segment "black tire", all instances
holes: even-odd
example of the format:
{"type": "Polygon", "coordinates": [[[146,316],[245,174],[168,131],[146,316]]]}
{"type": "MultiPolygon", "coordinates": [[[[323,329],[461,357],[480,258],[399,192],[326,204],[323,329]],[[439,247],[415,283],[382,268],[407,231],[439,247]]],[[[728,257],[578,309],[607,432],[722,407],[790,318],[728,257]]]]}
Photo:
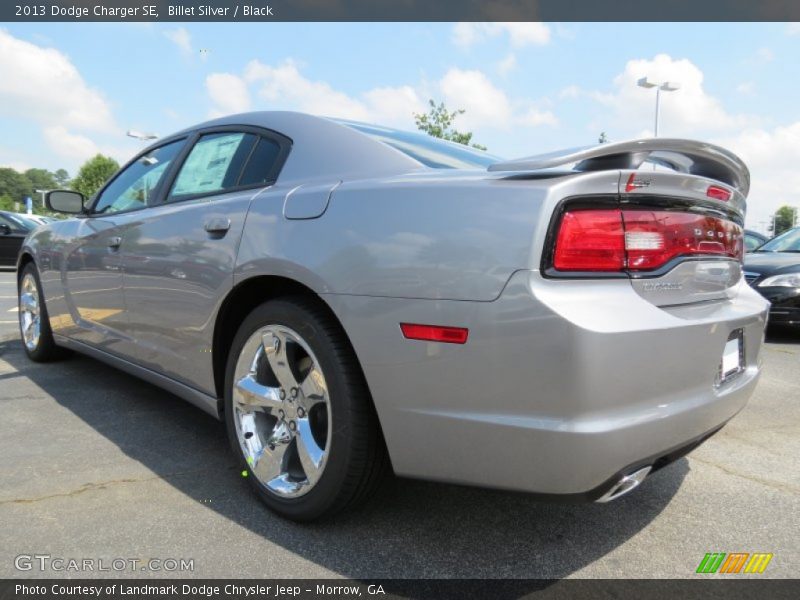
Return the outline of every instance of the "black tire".
{"type": "Polygon", "coordinates": [[[228,437],[242,472],[248,472],[248,481],[262,501],[277,514],[294,521],[307,522],[358,506],[373,494],[389,470],[388,456],[377,417],[365,379],[353,351],[340,328],[316,299],[299,295],[268,301],[254,309],[242,323],[231,345],[226,368],[224,410],[228,437]],[[277,495],[254,476],[238,440],[234,421],[233,382],[237,361],[248,339],[258,330],[269,325],[277,325],[287,327],[300,334],[316,356],[326,381],[332,418],[331,436],[326,464],[320,478],[308,492],[299,497],[287,498],[277,495]]]}
{"type": "Polygon", "coordinates": [[[21,294],[22,285],[26,276],[32,276],[36,286],[39,306],[40,330],[38,342],[35,347],[29,348],[24,339],[24,334],[22,330],[22,311],[20,305],[19,321],[21,341],[28,357],[35,362],[49,362],[63,357],[64,353],[62,349],[55,344],[53,337],[41,284],[37,269],[33,262],[28,262],[23,269],[18,278],[18,299],[21,294]]]}

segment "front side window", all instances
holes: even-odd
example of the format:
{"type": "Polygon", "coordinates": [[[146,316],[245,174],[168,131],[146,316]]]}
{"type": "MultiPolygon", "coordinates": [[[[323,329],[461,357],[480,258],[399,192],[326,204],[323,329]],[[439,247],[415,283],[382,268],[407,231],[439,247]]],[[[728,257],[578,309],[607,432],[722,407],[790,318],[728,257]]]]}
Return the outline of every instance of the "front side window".
{"type": "Polygon", "coordinates": [[[95,204],[93,212],[97,214],[108,214],[133,210],[152,205],[158,189],[169,166],[183,147],[185,140],[178,140],[155,149],[138,159],[123,171],[102,191],[95,204]]]}
{"type": "Polygon", "coordinates": [[[170,194],[170,201],[184,199],[188,197],[218,192],[238,186],[244,166],[257,140],[257,136],[246,133],[214,133],[202,136],[193,147],[177,175],[170,194]]]}

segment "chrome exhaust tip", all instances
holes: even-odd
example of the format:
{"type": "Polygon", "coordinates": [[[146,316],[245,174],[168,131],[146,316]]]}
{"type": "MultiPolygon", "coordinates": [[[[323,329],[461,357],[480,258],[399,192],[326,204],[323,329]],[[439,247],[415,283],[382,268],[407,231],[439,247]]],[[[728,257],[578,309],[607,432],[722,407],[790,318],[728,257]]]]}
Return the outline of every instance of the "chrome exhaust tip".
{"type": "Polygon", "coordinates": [[[638,487],[644,480],[651,470],[653,466],[648,466],[624,476],[607,492],[603,496],[596,500],[597,503],[606,503],[616,499],[628,493],[638,487]]]}

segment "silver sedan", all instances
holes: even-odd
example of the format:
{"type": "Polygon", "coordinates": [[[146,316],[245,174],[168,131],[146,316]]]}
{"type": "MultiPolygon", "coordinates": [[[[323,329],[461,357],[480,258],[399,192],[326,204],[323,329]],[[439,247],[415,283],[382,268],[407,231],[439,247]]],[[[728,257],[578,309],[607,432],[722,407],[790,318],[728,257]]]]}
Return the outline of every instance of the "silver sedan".
{"type": "Polygon", "coordinates": [[[393,129],[286,112],[264,112],[230,116],[193,127],[159,141],[129,162],[90,200],[70,191],[49,192],[48,207],[73,217],[42,226],[28,236],[19,255],[19,318],[24,346],[31,359],[45,362],[66,349],[82,352],[159,385],[225,421],[232,446],[253,489],[271,509],[293,520],[312,520],[366,500],[388,471],[411,477],[525,491],[549,497],[607,501],[631,491],[647,476],[708,438],[742,408],[756,385],[767,303],[744,282],[741,269],[744,211],[750,176],[743,162],[721,147],[683,140],[639,140],[507,161],[467,147],[393,129]]]}

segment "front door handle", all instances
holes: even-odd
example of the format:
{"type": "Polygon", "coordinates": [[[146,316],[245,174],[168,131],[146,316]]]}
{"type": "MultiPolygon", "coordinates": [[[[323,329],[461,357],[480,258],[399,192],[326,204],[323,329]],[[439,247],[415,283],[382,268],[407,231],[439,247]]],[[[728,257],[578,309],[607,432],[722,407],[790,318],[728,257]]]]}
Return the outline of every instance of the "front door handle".
{"type": "Polygon", "coordinates": [[[204,226],[205,231],[211,234],[224,234],[230,229],[231,223],[230,219],[223,217],[215,217],[207,220],[204,226]]]}
{"type": "Polygon", "coordinates": [[[122,242],[122,238],[118,236],[115,236],[108,239],[108,247],[115,250],[119,248],[122,242]]]}

